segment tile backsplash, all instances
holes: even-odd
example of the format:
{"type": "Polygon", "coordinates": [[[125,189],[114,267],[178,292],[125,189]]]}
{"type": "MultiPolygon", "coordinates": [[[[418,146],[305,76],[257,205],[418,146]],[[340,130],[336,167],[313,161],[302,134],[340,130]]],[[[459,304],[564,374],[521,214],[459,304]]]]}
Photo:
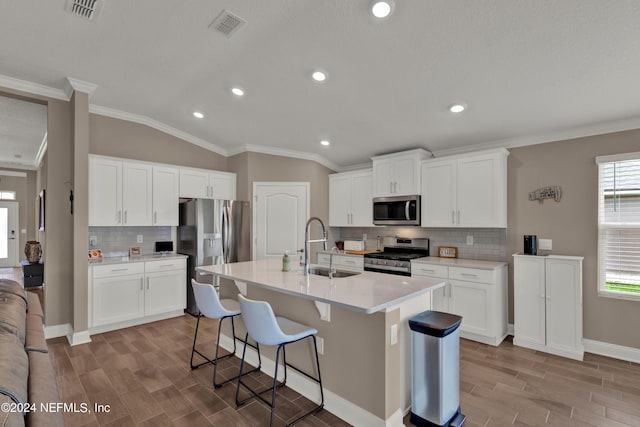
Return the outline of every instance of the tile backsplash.
{"type": "Polygon", "coordinates": [[[90,242],[94,235],[97,241],[95,245],[89,245],[90,249],[101,249],[105,257],[109,257],[128,256],[130,247],[139,246],[142,254],[151,254],[155,252],[155,242],[174,240],[174,251],[175,249],[175,240],[173,237],[172,227],[168,226],[163,226],[153,227],[146,226],[142,227],[89,227],[90,242]],[[137,236],[141,235],[143,239],[142,243],[137,243],[137,236]]]}
{"type": "Polygon", "coordinates": [[[369,227],[365,228],[351,227],[333,227],[330,229],[331,247],[334,240],[363,240],[363,234],[366,234],[365,249],[377,249],[377,236],[397,236],[412,238],[430,238],[430,254],[437,257],[437,246],[454,246],[458,248],[458,258],[498,261],[508,261],[506,239],[506,229],[462,228],[441,229],[416,227],[369,227]],[[467,245],[467,236],[473,236],[473,245],[467,245]]]}

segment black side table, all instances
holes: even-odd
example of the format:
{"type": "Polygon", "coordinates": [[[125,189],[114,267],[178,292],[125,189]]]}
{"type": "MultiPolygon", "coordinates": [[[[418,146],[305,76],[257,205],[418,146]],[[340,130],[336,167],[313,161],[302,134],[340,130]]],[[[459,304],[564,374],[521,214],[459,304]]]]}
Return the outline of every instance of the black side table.
{"type": "Polygon", "coordinates": [[[39,287],[43,286],[44,278],[44,263],[31,263],[27,260],[22,260],[21,264],[22,264],[24,287],[26,288],[35,287],[39,287]]]}

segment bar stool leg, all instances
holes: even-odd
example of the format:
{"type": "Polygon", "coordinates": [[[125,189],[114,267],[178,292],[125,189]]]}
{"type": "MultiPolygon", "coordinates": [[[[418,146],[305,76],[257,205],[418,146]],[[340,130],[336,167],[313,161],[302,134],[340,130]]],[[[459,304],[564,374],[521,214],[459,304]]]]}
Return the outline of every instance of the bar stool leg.
{"type": "Polygon", "coordinates": [[[200,312],[197,317],[197,322],[194,337],[191,356],[190,362],[190,366],[192,370],[196,369],[202,366],[207,364],[214,363],[214,361],[208,358],[203,354],[196,349],[196,343],[198,334],[199,326],[200,321],[203,316],[200,312]],[[196,365],[195,366],[193,362],[194,354],[197,354],[206,360],[205,362],[196,365]]]}
{"type": "Polygon", "coordinates": [[[213,377],[213,382],[214,388],[220,388],[225,384],[234,380],[235,380],[235,377],[226,380],[220,383],[216,383],[218,361],[230,357],[234,357],[236,350],[236,341],[234,321],[234,316],[231,316],[232,329],[233,339],[233,352],[224,356],[220,357],[217,355],[219,354],[221,329],[222,321],[228,317],[224,317],[219,320],[218,334],[216,342],[216,349],[215,358],[213,361],[214,368],[213,377]]]}

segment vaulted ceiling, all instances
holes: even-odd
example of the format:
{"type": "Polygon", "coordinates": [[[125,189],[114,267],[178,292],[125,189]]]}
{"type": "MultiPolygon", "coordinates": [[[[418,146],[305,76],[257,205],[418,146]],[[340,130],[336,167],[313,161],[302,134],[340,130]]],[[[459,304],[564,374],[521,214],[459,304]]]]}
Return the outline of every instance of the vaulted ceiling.
{"type": "MultiPolygon", "coordinates": [[[[422,146],[440,155],[492,146],[512,146],[640,127],[640,2],[633,0],[396,0],[392,15],[382,20],[371,15],[371,0],[188,0],[104,0],[96,18],[89,21],[66,11],[67,0],[0,2],[0,76],[32,83],[63,91],[66,76],[98,85],[91,98],[91,110],[100,114],[134,117],[172,130],[227,156],[248,149],[317,156],[340,168],[369,161],[370,156],[422,146]],[[229,37],[208,27],[224,9],[247,21],[229,37]],[[327,79],[320,84],[310,77],[316,68],[327,72],[327,79]],[[452,114],[448,108],[457,102],[468,106],[464,113],[452,114]],[[245,90],[241,98],[230,92],[235,85],[245,90]],[[204,119],[195,119],[193,111],[203,112],[204,119]],[[332,142],[328,147],[320,145],[322,138],[332,142]]],[[[3,132],[0,147],[7,143],[3,132]]]]}

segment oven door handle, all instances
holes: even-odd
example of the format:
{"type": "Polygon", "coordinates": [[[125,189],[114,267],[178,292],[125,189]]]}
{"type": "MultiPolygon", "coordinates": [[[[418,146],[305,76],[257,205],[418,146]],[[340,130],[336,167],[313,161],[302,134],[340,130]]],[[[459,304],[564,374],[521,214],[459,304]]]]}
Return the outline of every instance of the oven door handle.
{"type": "Polygon", "coordinates": [[[409,218],[410,212],[410,201],[406,201],[405,204],[405,218],[406,220],[410,220],[410,216],[409,218]]]}

